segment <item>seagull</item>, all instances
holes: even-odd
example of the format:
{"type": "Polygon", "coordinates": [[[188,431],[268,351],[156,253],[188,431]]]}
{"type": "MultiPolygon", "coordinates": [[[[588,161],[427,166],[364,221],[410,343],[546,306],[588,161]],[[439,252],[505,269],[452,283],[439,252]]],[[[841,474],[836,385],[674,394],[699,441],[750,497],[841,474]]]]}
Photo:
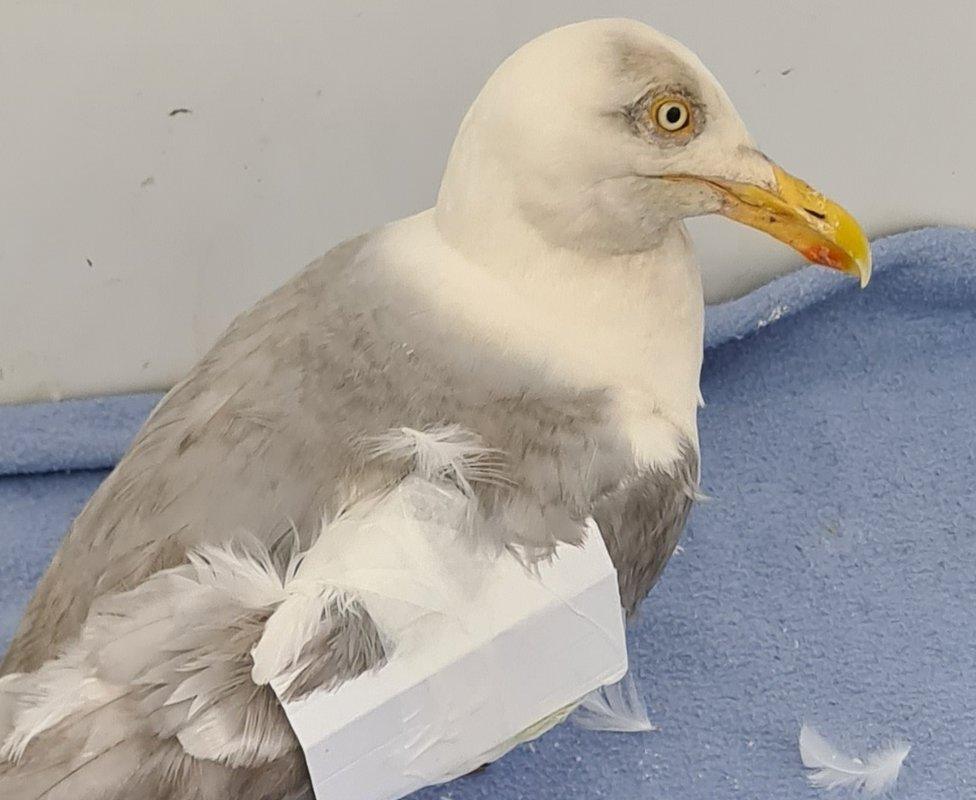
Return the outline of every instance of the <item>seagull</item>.
{"type": "Polygon", "coordinates": [[[639,22],[610,18],[573,24],[542,35],[515,52],[490,77],[459,126],[434,207],[339,245],[238,317],[197,365],[161,400],[125,455],[75,520],[36,590],[3,663],[0,684],[0,796],[23,798],[279,799],[312,797],[306,763],[269,681],[290,667],[296,694],[337,685],[383,663],[387,641],[355,596],[289,594],[303,553],[358,507],[416,475],[453,484],[477,510],[465,524],[476,541],[535,563],[580,540],[584,520],[595,518],[617,572],[622,608],[633,616],[675,549],[697,491],[700,469],[697,415],[703,346],[702,282],[683,219],[717,213],[772,235],[813,261],[868,282],[871,266],[867,239],[849,213],[773,163],[757,147],[718,81],[686,47],[639,22]],[[287,602],[297,613],[290,628],[276,612],[287,602]]]}

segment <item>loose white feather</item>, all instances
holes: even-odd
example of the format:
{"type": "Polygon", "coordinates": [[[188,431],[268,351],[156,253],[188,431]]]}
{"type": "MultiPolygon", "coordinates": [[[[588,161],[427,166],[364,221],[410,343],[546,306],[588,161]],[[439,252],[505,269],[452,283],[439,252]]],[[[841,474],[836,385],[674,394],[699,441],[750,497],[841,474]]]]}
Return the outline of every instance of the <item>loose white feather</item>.
{"type": "Polygon", "coordinates": [[[478,436],[458,425],[447,425],[419,430],[407,427],[402,427],[372,438],[367,443],[367,453],[371,458],[400,459],[410,462],[413,473],[431,482],[447,480],[454,482],[465,495],[472,496],[471,483],[505,483],[505,478],[499,452],[486,446],[478,436]]]}
{"type": "Polygon", "coordinates": [[[911,748],[907,743],[897,742],[868,756],[865,760],[840,753],[811,727],[804,723],[799,736],[800,755],[804,766],[811,770],[807,777],[812,785],[828,790],[846,788],[856,791],[862,790],[871,795],[879,794],[895,784],[902,765],[911,748]]]}
{"type": "Polygon", "coordinates": [[[615,684],[595,690],[586,696],[571,718],[576,725],[591,730],[621,732],[646,732],[658,729],[649,720],[646,707],[636,685],[632,673],[628,672],[621,681],[615,684]]]}

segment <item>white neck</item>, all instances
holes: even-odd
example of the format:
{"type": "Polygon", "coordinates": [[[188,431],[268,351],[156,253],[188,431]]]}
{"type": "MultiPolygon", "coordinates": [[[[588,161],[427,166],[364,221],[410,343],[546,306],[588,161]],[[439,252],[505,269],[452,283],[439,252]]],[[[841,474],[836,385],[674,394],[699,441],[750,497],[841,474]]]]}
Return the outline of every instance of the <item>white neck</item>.
{"type": "Polygon", "coordinates": [[[548,379],[580,389],[610,389],[617,405],[617,423],[633,442],[636,460],[643,464],[667,464],[679,455],[680,435],[697,445],[696,416],[702,345],[702,295],[700,278],[683,225],[675,224],[664,231],[658,246],[648,251],[618,255],[589,255],[549,245],[513,215],[504,220],[479,218],[479,227],[493,222],[493,229],[446,236],[433,209],[388,226],[374,239],[380,260],[396,271],[396,277],[470,330],[472,341],[480,341],[531,364],[538,364],[548,379]]]}

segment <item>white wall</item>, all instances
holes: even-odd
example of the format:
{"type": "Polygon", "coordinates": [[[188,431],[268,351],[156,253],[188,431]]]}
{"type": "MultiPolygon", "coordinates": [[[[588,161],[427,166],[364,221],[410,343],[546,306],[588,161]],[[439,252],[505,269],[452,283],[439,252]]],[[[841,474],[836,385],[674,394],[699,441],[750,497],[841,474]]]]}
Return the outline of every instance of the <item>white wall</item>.
{"type": "MultiPolygon", "coordinates": [[[[484,79],[504,56],[538,32],[579,18],[622,15],[643,19],[691,45],[721,79],[767,153],[845,204],[876,234],[927,223],[975,224],[976,3],[966,0],[930,4],[826,0],[709,1],[453,0],[346,2],[311,0],[271,3],[254,0],[0,0],[0,402],[164,387],[180,376],[234,314],[344,237],[431,205],[455,126],[484,79]],[[183,106],[193,113],[169,116],[183,106]]],[[[710,220],[695,225],[712,297],[743,289],[799,262],[784,248],[732,223],[710,220]]]]}

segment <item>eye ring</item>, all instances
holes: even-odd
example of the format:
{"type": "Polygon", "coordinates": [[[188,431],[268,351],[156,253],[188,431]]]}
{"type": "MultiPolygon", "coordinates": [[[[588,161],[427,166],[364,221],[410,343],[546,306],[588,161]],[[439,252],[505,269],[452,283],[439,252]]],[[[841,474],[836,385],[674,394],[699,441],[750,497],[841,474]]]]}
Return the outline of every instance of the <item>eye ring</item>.
{"type": "Polygon", "coordinates": [[[678,97],[665,97],[658,100],[652,107],[652,119],[655,125],[667,134],[673,134],[681,132],[690,127],[691,119],[691,111],[686,101],[678,97]]]}

